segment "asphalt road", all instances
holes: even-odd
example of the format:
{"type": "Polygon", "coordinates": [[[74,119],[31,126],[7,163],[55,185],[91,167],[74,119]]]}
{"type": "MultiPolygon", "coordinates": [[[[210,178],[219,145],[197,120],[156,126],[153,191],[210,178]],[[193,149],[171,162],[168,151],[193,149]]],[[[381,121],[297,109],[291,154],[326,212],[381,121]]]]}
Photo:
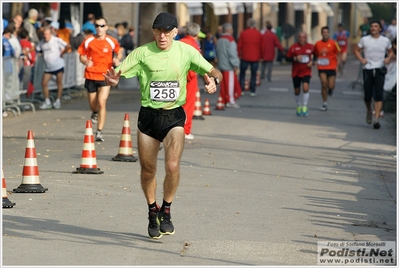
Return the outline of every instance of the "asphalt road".
{"type": "MultiPolygon", "coordinates": [[[[193,129],[195,140],[186,142],[181,165],[181,181],[171,210],[176,232],[173,236],[164,236],[158,242],[147,237],[147,207],[139,182],[139,163],[111,161],[118,152],[124,115],[129,113],[134,153],[136,157],[136,127],[140,96],[135,83],[111,91],[107,107],[108,114],[104,132],[105,143],[95,142],[97,166],[105,173],[99,175],[71,174],[80,164],[86,120],[90,119],[87,99],[82,95],[74,94],[71,100],[63,102],[61,110],[25,112],[20,116],[3,119],[3,167],[9,199],[17,204],[11,209],[2,209],[2,266],[132,266],[155,265],[171,266],[182,265],[227,266],[262,265],[317,265],[317,241],[396,241],[397,203],[396,181],[397,169],[397,136],[396,115],[388,112],[381,121],[382,129],[376,130],[366,123],[366,109],[363,103],[361,85],[351,89],[351,82],[357,78],[358,63],[350,57],[345,74],[337,78],[337,85],[326,112],[318,111],[321,105],[320,86],[316,70],[310,84],[309,117],[297,117],[290,74],[290,66],[275,64],[272,82],[261,81],[256,97],[243,96],[239,99],[240,109],[215,110],[218,95],[201,94],[202,104],[209,97],[212,115],[204,116],[205,120],[194,120],[193,129]],[[41,185],[49,190],[44,193],[12,193],[21,184],[28,130],[33,130],[41,185]]],[[[162,202],[162,191],[164,155],[161,149],[158,159],[158,202],[162,202]]]]}

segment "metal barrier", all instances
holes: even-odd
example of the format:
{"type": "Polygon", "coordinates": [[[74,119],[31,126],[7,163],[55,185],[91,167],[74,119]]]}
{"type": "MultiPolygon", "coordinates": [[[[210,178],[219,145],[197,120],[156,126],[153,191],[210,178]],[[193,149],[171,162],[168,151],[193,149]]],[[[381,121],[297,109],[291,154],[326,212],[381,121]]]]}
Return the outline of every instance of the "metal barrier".
{"type": "Polygon", "coordinates": [[[3,88],[2,89],[2,100],[3,110],[8,111],[15,109],[17,115],[21,115],[21,107],[27,108],[26,106],[32,110],[32,112],[35,112],[35,106],[30,102],[21,102],[20,95],[26,92],[20,90],[19,70],[20,71],[18,59],[11,57],[3,57],[3,61],[2,84],[3,88]]]}
{"type": "Polygon", "coordinates": [[[84,77],[85,65],[84,65],[81,63],[79,58],[80,56],[78,53],[74,52],[76,59],[76,77],[75,75],[76,81],[76,86],[79,87],[84,87],[85,78],[84,77]]]}
{"type": "MultiPolygon", "coordinates": [[[[19,76],[21,63],[15,57],[3,57],[3,69],[2,73],[3,77],[3,87],[2,100],[3,110],[12,112],[17,115],[21,115],[21,108],[27,109],[28,108],[35,112],[35,107],[33,103],[38,103],[42,101],[42,81],[45,65],[44,60],[42,56],[37,56],[34,68],[27,66],[23,66],[23,76],[21,82],[19,76]],[[21,102],[21,95],[27,92],[32,70],[34,72],[33,77],[33,83],[34,89],[30,96],[31,97],[26,97],[21,102]]],[[[65,65],[63,79],[64,96],[66,99],[70,98],[71,91],[75,88],[83,88],[84,82],[84,65],[79,60],[79,56],[77,52],[63,54],[65,65]]],[[[53,76],[48,85],[50,91],[57,91],[57,86],[55,76],[53,76]]]]}
{"type": "MultiPolygon", "coordinates": [[[[77,74],[77,69],[79,65],[84,65],[77,61],[78,57],[76,52],[71,53],[67,53],[63,55],[64,61],[65,61],[65,65],[63,77],[63,88],[66,89],[72,88],[78,86],[76,78],[77,74]]],[[[38,55],[36,59],[34,70],[34,76],[33,80],[34,90],[33,94],[42,93],[42,80],[44,72],[45,67],[45,63],[43,57],[38,55]]],[[[57,90],[56,77],[54,74],[48,84],[49,90],[57,90]]],[[[83,73],[82,76],[83,78],[83,73]]]]}

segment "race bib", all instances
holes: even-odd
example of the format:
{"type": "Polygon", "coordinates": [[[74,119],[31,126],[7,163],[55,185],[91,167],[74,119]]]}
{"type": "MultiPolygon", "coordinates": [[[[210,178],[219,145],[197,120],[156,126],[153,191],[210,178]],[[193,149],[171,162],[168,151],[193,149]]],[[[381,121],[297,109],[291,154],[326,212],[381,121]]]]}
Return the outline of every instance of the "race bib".
{"type": "Polygon", "coordinates": [[[331,63],[330,62],[328,58],[320,58],[317,60],[317,64],[320,66],[327,66],[331,63]]]}
{"type": "Polygon", "coordinates": [[[177,81],[152,81],[150,84],[150,94],[151,100],[156,101],[167,102],[171,102],[176,101],[179,96],[180,91],[179,82],[177,81]]]}
{"type": "Polygon", "coordinates": [[[308,63],[310,58],[309,57],[308,55],[299,55],[301,56],[301,60],[300,60],[297,62],[304,63],[308,63]]]}
{"type": "Polygon", "coordinates": [[[340,46],[345,46],[346,45],[346,41],[344,40],[339,40],[338,43],[340,46]]]}

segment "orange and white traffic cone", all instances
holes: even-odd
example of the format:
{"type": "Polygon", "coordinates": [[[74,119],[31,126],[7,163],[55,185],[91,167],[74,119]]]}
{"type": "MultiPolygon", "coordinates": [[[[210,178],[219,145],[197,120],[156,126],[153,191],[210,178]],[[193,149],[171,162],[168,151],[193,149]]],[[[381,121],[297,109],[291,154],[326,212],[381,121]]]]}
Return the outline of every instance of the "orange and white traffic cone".
{"type": "Polygon", "coordinates": [[[111,160],[116,161],[133,162],[137,162],[137,158],[133,156],[132,142],[131,138],[130,125],[129,118],[129,114],[125,114],[123,127],[120,139],[119,147],[119,151],[117,155],[111,160]]]}
{"type": "Polygon", "coordinates": [[[211,115],[210,104],[209,105],[209,100],[207,97],[204,104],[203,115],[211,115]]]}
{"type": "Polygon", "coordinates": [[[202,120],[206,119],[202,116],[202,109],[201,104],[200,91],[198,87],[196,94],[195,109],[193,115],[193,119],[196,120],[202,120]]]}
{"type": "Polygon", "coordinates": [[[225,105],[223,103],[222,97],[219,95],[217,103],[215,110],[225,110],[225,105]]]}
{"type": "Polygon", "coordinates": [[[71,173],[76,174],[100,174],[105,173],[97,167],[96,158],[96,153],[94,143],[94,137],[92,129],[92,124],[91,120],[87,120],[86,123],[86,129],[84,138],[84,142],[82,150],[81,166],[71,173]]]}
{"type": "Polygon", "coordinates": [[[39,172],[37,162],[35,145],[34,144],[33,132],[29,130],[27,137],[27,144],[25,154],[25,158],[22,175],[22,181],[21,185],[17,188],[12,191],[18,193],[42,193],[48,190],[48,188],[44,188],[40,183],[39,176],[39,172]]]}
{"type": "Polygon", "coordinates": [[[245,79],[244,88],[245,91],[249,91],[250,87],[250,84],[248,79],[245,79]]]}
{"type": "Polygon", "coordinates": [[[256,81],[255,84],[256,82],[256,86],[260,86],[261,84],[260,73],[259,70],[256,74],[256,81]]]}
{"type": "Polygon", "coordinates": [[[6,181],[5,181],[3,169],[2,170],[2,203],[2,207],[5,208],[11,208],[17,204],[12,202],[8,199],[8,197],[6,187],[6,181]]]}

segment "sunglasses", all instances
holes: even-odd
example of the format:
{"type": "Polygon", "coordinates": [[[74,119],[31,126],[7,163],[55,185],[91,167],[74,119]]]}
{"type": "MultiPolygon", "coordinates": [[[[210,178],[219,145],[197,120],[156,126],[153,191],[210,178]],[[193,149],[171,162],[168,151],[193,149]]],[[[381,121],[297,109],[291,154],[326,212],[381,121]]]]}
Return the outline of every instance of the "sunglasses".
{"type": "Polygon", "coordinates": [[[174,29],[173,29],[169,31],[167,31],[163,29],[156,28],[155,27],[154,32],[157,35],[161,35],[162,33],[166,35],[164,36],[170,36],[173,32],[174,34],[174,29]]]}
{"type": "Polygon", "coordinates": [[[99,27],[103,28],[107,25],[103,24],[95,24],[95,27],[98,28],[99,27]]]}

